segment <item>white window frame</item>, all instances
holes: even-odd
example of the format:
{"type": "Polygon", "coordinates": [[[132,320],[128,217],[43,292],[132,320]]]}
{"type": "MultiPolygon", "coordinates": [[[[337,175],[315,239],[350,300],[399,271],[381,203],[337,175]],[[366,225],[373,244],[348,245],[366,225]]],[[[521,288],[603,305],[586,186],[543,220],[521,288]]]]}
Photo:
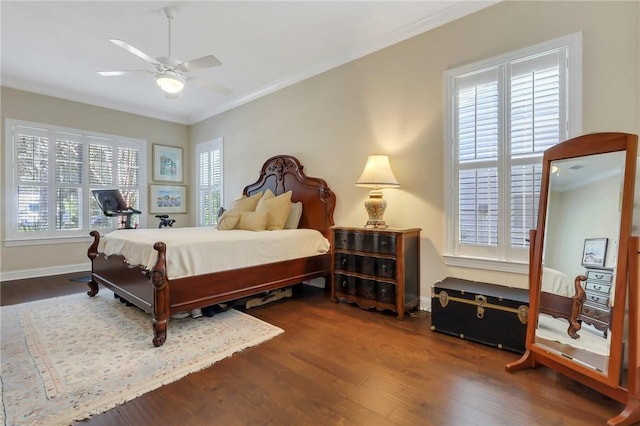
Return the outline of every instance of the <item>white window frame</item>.
{"type": "Polygon", "coordinates": [[[217,225],[217,218],[218,210],[207,213],[216,220],[212,223],[206,223],[202,213],[204,208],[201,205],[201,191],[219,191],[220,195],[220,203],[221,207],[224,199],[224,159],[223,138],[219,137],[209,141],[198,143],[196,146],[194,159],[195,169],[194,183],[195,193],[194,197],[196,206],[196,226],[210,226],[217,225]],[[221,176],[220,181],[216,184],[203,184],[200,182],[201,174],[201,169],[200,156],[203,152],[209,155],[218,150],[220,151],[220,164],[221,176]]]}
{"type": "MultiPolygon", "coordinates": [[[[491,249],[484,247],[461,247],[458,236],[458,177],[457,148],[455,139],[456,131],[456,79],[471,73],[501,66],[508,66],[518,60],[562,48],[567,48],[566,91],[564,110],[566,114],[566,138],[574,137],[580,134],[582,126],[582,34],[579,32],[450,70],[445,73],[444,120],[445,156],[444,160],[445,212],[445,263],[450,266],[473,268],[524,274],[528,273],[528,248],[511,248],[510,241],[500,243],[491,249]]],[[[500,188],[499,218],[509,214],[508,188],[500,188]]],[[[505,106],[501,114],[499,130],[501,141],[505,141],[508,130],[506,125],[509,108],[505,106]]],[[[500,81],[504,88],[500,92],[500,105],[506,105],[507,99],[508,82],[500,81]]],[[[510,157],[506,162],[498,167],[511,167],[510,157]]],[[[504,232],[505,224],[498,222],[498,228],[504,232]]]]}
{"type": "MultiPolygon", "coordinates": [[[[148,195],[147,190],[148,185],[147,170],[147,141],[119,136],[20,120],[5,118],[5,169],[3,175],[5,183],[4,210],[5,218],[4,222],[5,234],[4,245],[9,246],[16,246],[50,244],[54,244],[62,242],[85,242],[89,238],[90,226],[90,201],[93,196],[90,189],[98,189],[89,184],[89,149],[84,150],[82,184],[78,186],[82,193],[82,220],[80,228],[71,230],[57,230],[50,226],[48,231],[28,233],[18,231],[17,214],[19,176],[15,161],[16,145],[14,138],[14,130],[15,126],[34,128],[39,134],[48,135],[49,141],[55,141],[55,137],[50,137],[55,133],[67,133],[72,134],[83,144],[95,143],[95,139],[101,139],[100,143],[107,144],[111,143],[115,146],[130,147],[140,150],[140,160],[139,169],[140,177],[139,190],[140,198],[138,207],[143,213],[138,218],[141,227],[145,227],[148,195]]],[[[55,188],[55,177],[50,177],[49,189],[55,188]]],[[[115,219],[114,226],[111,230],[117,228],[115,219]]],[[[103,228],[101,232],[111,231],[103,228]]]]}

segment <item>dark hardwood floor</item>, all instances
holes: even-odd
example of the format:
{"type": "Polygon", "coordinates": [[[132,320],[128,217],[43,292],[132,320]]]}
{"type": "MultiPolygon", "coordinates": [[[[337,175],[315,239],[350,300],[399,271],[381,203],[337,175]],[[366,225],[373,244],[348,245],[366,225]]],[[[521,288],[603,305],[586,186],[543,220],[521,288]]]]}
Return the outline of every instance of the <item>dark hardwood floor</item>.
{"type": "MultiPolygon", "coordinates": [[[[294,298],[251,309],[248,313],[284,329],[285,333],[260,345],[236,354],[202,371],[160,388],[86,421],[83,425],[444,425],[602,425],[622,409],[622,405],[544,367],[511,374],[505,372],[504,365],[517,359],[519,355],[430,331],[430,314],[420,313],[398,322],[393,314],[362,310],[346,303],[333,304],[324,290],[305,286],[294,291],[294,298]]],[[[76,274],[2,282],[0,297],[2,305],[86,291],[86,284],[68,280],[88,274],[76,274]]]]}

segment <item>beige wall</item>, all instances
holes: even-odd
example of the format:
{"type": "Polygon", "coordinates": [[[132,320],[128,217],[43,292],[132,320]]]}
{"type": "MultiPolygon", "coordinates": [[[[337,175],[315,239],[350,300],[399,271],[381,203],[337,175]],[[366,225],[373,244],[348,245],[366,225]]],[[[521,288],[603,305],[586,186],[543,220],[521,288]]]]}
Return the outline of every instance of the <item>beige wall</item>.
{"type": "Polygon", "coordinates": [[[227,203],[254,177],[263,160],[272,155],[283,153],[295,154],[302,162],[308,175],[324,177],[336,193],[338,201],[335,217],[336,224],[362,226],[367,218],[363,205],[368,191],[354,186],[369,153],[388,153],[401,189],[384,191],[389,204],[385,218],[390,227],[422,227],[422,297],[428,297],[430,284],[448,275],[527,288],[526,275],[502,273],[464,268],[447,268],[441,256],[444,250],[443,137],[443,73],[449,69],[579,31],[583,32],[584,83],[583,102],[583,133],[606,131],[640,132],[640,64],[639,53],[640,2],[504,2],[300,83],[192,126],[192,142],[196,143],[217,136],[224,137],[225,163],[225,199],[227,203]]]}
{"type": "MultiPolygon", "coordinates": [[[[60,99],[2,87],[0,101],[2,120],[0,158],[0,175],[4,183],[5,118],[9,118],[66,127],[147,140],[148,165],[147,170],[151,174],[151,148],[154,143],[183,147],[185,158],[189,158],[189,126],[182,125],[60,99]]],[[[4,243],[0,246],[0,269],[3,279],[13,274],[24,275],[20,271],[28,270],[27,275],[31,276],[47,274],[54,272],[61,273],[76,270],[90,270],[90,265],[86,253],[91,238],[87,237],[87,243],[67,243],[52,245],[32,245],[16,247],[6,247],[4,243]]],[[[0,234],[4,242],[4,204],[0,209],[0,234]]],[[[179,223],[190,224],[190,218],[186,215],[172,215],[179,223]]],[[[147,218],[147,224],[154,224],[157,220],[150,214],[147,218]]],[[[4,201],[4,185],[1,185],[0,192],[4,201]]],[[[185,174],[188,180],[190,170],[186,169],[185,174]]]]}
{"type": "Polygon", "coordinates": [[[623,176],[621,174],[567,191],[551,191],[548,207],[549,211],[549,219],[546,225],[548,232],[545,257],[545,266],[565,273],[569,278],[584,274],[582,259],[585,238],[608,238],[608,244],[605,267],[614,267],[617,261],[618,237],[620,218],[619,204],[623,176]]]}
{"type": "MultiPolygon", "coordinates": [[[[440,254],[444,251],[443,138],[443,73],[448,69],[579,31],[583,31],[583,133],[602,131],[640,132],[640,2],[515,2],[507,1],[335,69],[196,124],[189,128],[101,109],[3,90],[2,116],[84,128],[90,122],[91,130],[146,138],[153,142],[173,144],[189,133],[191,144],[224,137],[225,199],[227,205],[249,183],[256,179],[259,168],[268,156],[284,153],[296,156],[303,162],[307,175],[325,178],[337,195],[336,224],[362,226],[367,218],[363,205],[368,191],[354,186],[369,153],[387,153],[402,188],[384,191],[389,204],[385,218],[390,227],[422,227],[422,297],[429,297],[429,285],[447,275],[520,287],[527,287],[526,275],[446,267],[440,254]],[[6,92],[21,102],[5,111],[6,92]],[[82,112],[86,120],[73,120],[68,117],[82,112]]],[[[80,262],[84,253],[79,253],[71,262],[67,253],[45,262],[51,264],[80,262]]],[[[3,252],[3,271],[7,260],[18,260],[31,250],[3,252]]]]}

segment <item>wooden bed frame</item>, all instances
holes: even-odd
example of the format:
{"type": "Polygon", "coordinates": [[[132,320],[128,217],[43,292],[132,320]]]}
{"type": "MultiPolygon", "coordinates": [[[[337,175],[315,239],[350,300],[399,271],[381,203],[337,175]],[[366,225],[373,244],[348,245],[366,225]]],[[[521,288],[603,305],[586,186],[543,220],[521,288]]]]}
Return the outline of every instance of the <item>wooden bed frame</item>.
{"type": "MultiPolygon", "coordinates": [[[[154,244],[158,259],[151,271],[142,266],[129,265],[121,255],[104,256],[97,251],[101,234],[94,230],[89,234],[95,238],[87,252],[92,264],[92,273],[87,294],[92,297],[98,293],[100,284],[112,290],[115,294],[152,315],[153,346],[161,346],[166,340],[168,322],[171,315],[289,286],[316,277],[330,277],[330,253],[286,261],[202,275],[169,280],[166,271],[166,244],[159,241],[154,244]]],[[[243,194],[248,196],[269,189],[276,195],[292,190],[292,202],[302,202],[303,208],[299,228],[316,229],[330,240],[330,228],[334,225],[333,216],[336,200],[335,195],[323,179],[307,177],[300,162],[292,156],[280,155],[268,159],[262,167],[258,180],[244,188],[243,194]]]]}

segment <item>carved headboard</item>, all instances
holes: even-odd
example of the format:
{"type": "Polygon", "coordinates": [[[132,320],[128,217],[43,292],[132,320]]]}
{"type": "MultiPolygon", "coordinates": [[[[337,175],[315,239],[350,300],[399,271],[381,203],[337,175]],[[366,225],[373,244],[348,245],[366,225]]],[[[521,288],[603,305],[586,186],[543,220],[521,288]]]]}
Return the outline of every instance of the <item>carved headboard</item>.
{"type": "Polygon", "coordinates": [[[336,202],[335,194],[328,186],[325,180],[306,176],[298,159],[288,155],[278,155],[267,160],[262,167],[258,180],[244,188],[243,194],[248,196],[269,189],[277,196],[288,191],[292,191],[292,202],[301,202],[303,206],[302,216],[298,228],[316,229],[328,238],[330,237],[330,229],[334,224],[333,215],[336,202]]]}

